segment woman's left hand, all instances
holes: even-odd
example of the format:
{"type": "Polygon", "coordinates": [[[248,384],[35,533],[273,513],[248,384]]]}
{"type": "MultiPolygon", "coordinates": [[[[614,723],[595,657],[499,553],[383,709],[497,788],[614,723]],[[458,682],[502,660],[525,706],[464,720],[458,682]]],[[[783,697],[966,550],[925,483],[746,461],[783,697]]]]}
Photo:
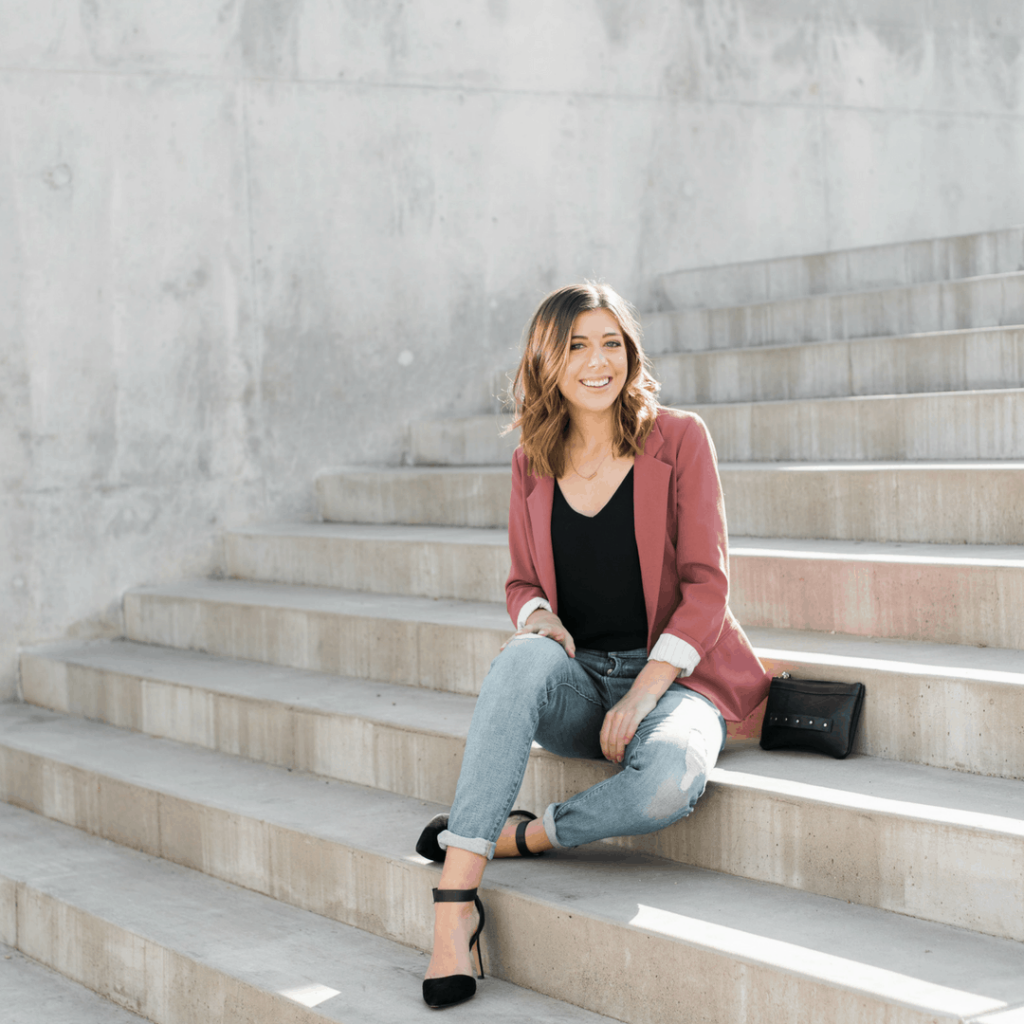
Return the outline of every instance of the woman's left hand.
{"type": "Polygon", "coordinates": [[[651,712],[678,674],[678,669],[666,662],[648,661],[625,696],[606,712],[600,735],[600,742],[603,755],[611,762],[617,764],[622,762],[626,747],[633,738],[640,723],[651,712]]]}

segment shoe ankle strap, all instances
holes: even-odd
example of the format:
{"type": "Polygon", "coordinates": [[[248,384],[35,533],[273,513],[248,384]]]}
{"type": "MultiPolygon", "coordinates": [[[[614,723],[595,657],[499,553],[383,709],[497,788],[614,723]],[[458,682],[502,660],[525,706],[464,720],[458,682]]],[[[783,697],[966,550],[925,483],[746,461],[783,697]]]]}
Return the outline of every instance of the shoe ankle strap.
{"type": "Polygon", "coordinates": [[[434,888],[432,891],[434,902],[470,902],[475,899],[478,891],[476,888],[464,890],[434,888]]]}

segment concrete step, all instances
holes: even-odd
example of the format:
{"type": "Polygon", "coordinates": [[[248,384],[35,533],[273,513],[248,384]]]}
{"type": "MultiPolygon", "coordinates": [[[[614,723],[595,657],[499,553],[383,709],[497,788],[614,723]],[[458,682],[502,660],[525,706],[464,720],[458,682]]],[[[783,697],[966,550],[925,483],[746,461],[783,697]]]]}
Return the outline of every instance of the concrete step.
{"type": "MultiPolygon", "coordinates": [[[[441,691],[474,694],[511,629],[503,607],[493,604],[445,601],[266,584],[215,581],[130,592],[126,597],[126,619],[131,640],[310,670],[418,686],[441,691]]],[[[773,675],[788,671],[801,678],[861,680],[874,691],[861,731],[862,750],[878,755],[1013,777],[1024,776],[1024,665],[1020,651],[915,642],[867,640],[851,636],[758,629],[746,626],[756,649],[773,675]]]]}
{"type": "Polygon", "coordinates": [[[737,536],[939,544],[1024,545],[1024,462],[990,462],[723,463],[719,466],[730,529],[737,536]]]}
{"type": "MultiPolygon", "coordinates": [[[[1024,621],[1016,611],[1024,606],[1024,547],[937,545],[741,537],[730,540],[730,604],[744,624],[1024,649],[1024,621]]],[[[225,543],[228,572],[245,579],[434,598],[503,603],[510,564],[506,531],[447,527],[319,523],[261,527],[228,533],[225,543]]]]}
{"type": "Polygon", "coordinates": [[[200,580],[166,586],[132,589],[124,597],[125,633],[130,640],[343,675],[415,685],[452,692],[475,693],[491,662],[512,630],[505,607],[492,603],[455,601],[232,580],[200,580]]]}
{"type": "Polygon", "coordinates": [[[1024,271],[948,281],[931,282],[846,293],[828,294],[714,308],[683,308],[643,315],[644,349],[651,355],[672,352],[691,352],[846,339],[891,337],[911,334],[1024,324],[1024,271]]]}
{"type": "MultiPolygon", "coordinates": [[[[1002,917],[1005,891],[997,902],[984,895],[1024,853],[1024,784],[856,755],[841,764],[813,755],[729,745],[714,771],[698,815],[651,836],[614,840],[615,844],[680,862],[811,891],[996,934],[1017,935],[1002,917]],[[981,858],[988,865],[983,877],[956,891],[976,895],[953,911],[940,891],[953,873],[981,858]],[[857,843],[836,853],[834,836],[857,835],[857,843]],[[924,847],[930,851],[928,872],[912,863],[924,847]],[[886,866],[878,868],[875,853],[886,849],[886,866]]],[[[169,658],[141,684],[126,672],[142,653],[116,659],[108,649],[106,668],[73,666],[64,683],[49,686],[50,706],[75,705],[78,714],[91,711],[122,726],[297,770],[318,770],[334,778],[448,806],[452,801],[474,701],[470,698],[419,694],[387,684],[266,671],[260,666],[207,667],[198,658],[169,658]],[[112,686],[123,701],[97,700],[103,683],[112,686]]],[[[147,793],[125,793],[128,765],[135,785],[152,786],[136,772],[158,755],[139,736],[80,723],[27,706],[8,707],[0,718],[0,768],[12,780],[3,799],[45,814],[30,780],[42,771],[50,781],[69,773],[79,788],[142,807],[152,803],[147,793]]],[[[568,761],[534,748],[518,804],[539,809],[612,776],[616,770],[603,763],[568,761]]],[[[176,768],[172,774],[195,788],[196,773],[176,768]]],[[[71,805],[50,782],[47,799],[71,805]]],[[[33,676],[57,675],[41,668],[33,676]]]]}
{"type": "MultiPolygon", "coordinates": [[[[368,1024],[403,1024],[426,1011],[418,991],[428,958],[418,950],[232,884],[14,808],[0,805],[0,928],[10,944],[89,988],[132,1008],[157,1024],[196,1022],[310,1024],[359,1021],[368,1024]]],[[[485,997],[488,1017],[511,1024],[597,1023],[605,1018],[488,976],[474,1005],[485,997]]],[[[393,880],[387,891],[366,890],[362,903],[380,902],[364,912],[379,933],[405,932],[403,917],[429,921],[429,883],[436,873],[414,868],[411,872],[417,891],[403,899],[401,879],[393,880]]],[[[297,875],[308,877],[323,904],[323,886],[307,876],[314,868],[306,851],[298,850],[297,875]]],[[[248,850],[245,836],[227,842],[246,857],[265,858],[269,852],[248,850]]],[[[202,836],[180,836],[181,845],[197,852],[202,836]]],[[[332,904],[333,916],[343,916],[348,908],[332,904]]],[[[50,1016],[52,1023],[80,1019],[50,1016]]],[[[286,871],[278,880],[287,889],[286,871]]],[[[226,837],[209,836],[215,845],[226,837]]]]}
{"type": "MultiPolygon", "coordinates": [[[[507,987],[493,977],[499,968],[570,1000],[603,1007],[619,1019],[644,1024],[676,1018],[680,1007],[698,1006],[711,1019],[788,1024],[795,1020],[827,1020],[836,1024],[954,1022],[986,1013],[985,1024],[1014,1024],[1012,1008],[1024,998],[1021,944],[704,871],[678,868],[594,849],[532,862],[492,864],[483,895],[488,911],[483,953],[490,969],[470,1007],[504,1022],[593,1020],[566,1002],[555,1007],[526,990],[507,987]]],[[[63,972],[147,1009],[155,1022],[218,1019],[233,1024],[257,1020],[312,1024],[328,1020],[403,1021],[418,1013],[422,954],[170,863],[121,848],[15,808],[0,808],[0,890],[16,899],[21,945],[63,972]]],[[[436,868],[386,855],[366,858],[365,883],[375,885],[381,908],[367,920],[380,930],[395,925],[424,945],[436,868]]],[[[391,821],[360,815],[378,841],[395,830],[391,821]]]]}
{"type": "Polygon", "coordinates": [[[740,622],[747,626],[834,632],[866,636],[1017,649],[1024,649],[1024,621],[1018,612],[1024,605],[1024,549],[1013,547],[950,545],[882,544],[871,542],[813,541],[743,538],[730,542],[730,603],[740,622]]]}
{"type": "MultiPolygon", "coordinates": [[[[1024,544],[1024,462],[801,463],[719,463],[730,528],[734,535],[935,543],[1024,544]]],[[[328,521],[507,528],[511,485],[510,469],[500,466],[474,467],[413,467],[402,469],[342,469],[321,473],[317,485],[322,515],[328,521]]]]}
{"type": "MultiPolygon", "coordinates": [[[[70,643],[23,653],[20,665],[24,699],[35,705],[237,755],[427,799],[451,800],[472,697],[399,685],[128,642],[70,643]]],[[[1020,652],[784,631],[756,630],[751,632],[760,656],[775,674],[788,670],[798,677],[865,683],[868,692],[854,753],[1008,778],[1024,779],[1024,667],[1020,652]]],[[[745,742],[732,730],[728,749],[745,742]]]]}
{"type": "Polygon", "coordinates": [[[660,275],[655,283],[662,309],[739,305],[797,298],[808,295],[847,292],[950,280],[1024,270],[1024,228],[1016,227],[1004,230],[757,261],[672,272],[660,275]]]}
{"type": "MultiPolygon", "coordinates": [[[[821,462],[911,460],[1018,460],[1024,458],[1024,389],[876,396],[691,406],[708,424],[720,462],[798,461],[821,462]]],[[[509,465],[515,445],[515,434],[500,436],[500,416],[477,416],[415,423],[410,432],[412,459],[416,465],[509,465]]]]}
{"type": "Polygon", "coordinates": [[[975,390],[1024,387],[1024,327],[993,328],[908,335],[902,337],[828,341],[701,352],[669,353],[653,357],[655,376],[662,382],[661,402],[676,405],[975,390]]]}
{"type": "Polygon", "coordinates": [[[380,467],[346,467],[324,471],[317,476],[315,485],[320,512],[325,520],[347,522],[425,524],[477,527],[507,527],[511,487],[511,473],[509,464],[494,466],[448,467],[441,469],[425,467],[392,468],[380,467]]]}
{"type": "MultiPolygon", "coordinates": [[[[387,897],[355,870],[355,861],[385,855],[408,862],[420,826],[443,806],[240,759],[22,705],[7,705],[0,716],[0,783],[7,803],[359,927],[378,929],[355,916],[354,905],[380,913],[387,897]],[[379,838],[365,835],[374,818],[405,826],[379,838]]],[[[632,843],[676,856],[662,858],[662,871],[696,866],[1013,940],[1024,940],[1024,784],[862,758],[840,763],[811,754],[746,750],[727,758],[736,769],[715,769],[713,790],[687,823],[632,843]]],[[[594,781],[592,772],[572,773],[572,761],[563,776],[535,769],[519,797],[528,806],[539,796],[561,799],[594,781]]],[[[388,928],[386,936],[419,944],[413,936],[388,928]]]]}
{"type": "Polygon", "coordinates": [[[3,1024],[56,1024],[61,1021],[76,1024],[144,1024],[144,1019],[32,960],[8,945],[0,944],[0,1004],[3,1008],[3,1024]]]}

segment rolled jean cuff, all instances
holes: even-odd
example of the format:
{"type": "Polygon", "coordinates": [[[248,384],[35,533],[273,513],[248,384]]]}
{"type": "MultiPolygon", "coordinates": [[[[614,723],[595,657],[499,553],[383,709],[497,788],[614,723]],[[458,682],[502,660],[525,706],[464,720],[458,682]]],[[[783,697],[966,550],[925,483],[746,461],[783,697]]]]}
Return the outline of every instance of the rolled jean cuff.
{"type": "Polygon", "coordinates": [[[437,836],[437,842],[441,849],[452,847],[463,849],[473,853],[485,856],[488,860],[492,859],[497,844],[481,837],[475,838],[468,838],[457,835],[448,830],[444,830],[437,836]]]}
{"type": "Polygon", "coordinates": [[[555,849],[564,849],[565,847],[558,841],[554,817],[554,811],[557,805],[553,803],[546,808],[542,818],[543,827],[549,840],[555,849]]]}

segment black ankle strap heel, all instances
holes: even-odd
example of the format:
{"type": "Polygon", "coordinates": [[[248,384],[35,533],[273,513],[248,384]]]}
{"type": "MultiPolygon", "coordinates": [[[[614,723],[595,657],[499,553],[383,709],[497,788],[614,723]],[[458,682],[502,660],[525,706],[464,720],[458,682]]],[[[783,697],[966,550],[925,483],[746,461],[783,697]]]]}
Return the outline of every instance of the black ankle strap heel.
{"type": "MultiPolygon", "coordinates": [[[[423,999],[432,1008],[443,1008],[464,1002],[476,994],[476,981],[472,976],[458,974],[423,980],[423,999]]],[[[480,979],[484,979],[480,941],[485,921],[485,913],[483,905],[477,894],[477,888],[465,890],[446,890],[435,888],[432,892],[434,902],[474,902],[479,915],[478,925],[469,942],[470,953],[476,945],[480,979]]]]}

